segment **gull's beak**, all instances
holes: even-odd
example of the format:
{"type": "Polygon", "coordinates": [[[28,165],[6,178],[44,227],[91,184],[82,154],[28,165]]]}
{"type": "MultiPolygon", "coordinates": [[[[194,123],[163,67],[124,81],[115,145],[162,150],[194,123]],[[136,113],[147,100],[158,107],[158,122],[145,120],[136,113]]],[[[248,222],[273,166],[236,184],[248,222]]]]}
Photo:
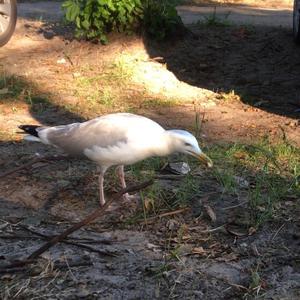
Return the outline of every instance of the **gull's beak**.
{"type": "Polygon", "coordinates": [[[213,166],[213,162],[212,161],[208,156],[203,153],[198,154],[194,153],[192,155],[197,158],[202,162],[206,164],[207,166],[207,167],[211,168],[213,166]]]}

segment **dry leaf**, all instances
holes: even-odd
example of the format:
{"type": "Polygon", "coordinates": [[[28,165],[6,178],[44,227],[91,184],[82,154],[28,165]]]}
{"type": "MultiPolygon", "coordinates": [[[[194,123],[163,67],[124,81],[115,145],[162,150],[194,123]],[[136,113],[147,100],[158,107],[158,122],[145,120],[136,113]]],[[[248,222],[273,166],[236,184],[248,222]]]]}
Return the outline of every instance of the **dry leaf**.
{"type": "Polygon", "coordinates": [[[227,231],[227,232],[238,237],[242,237],[248,235],[248,232],[247,232],[241,228],[236,227],[232,226],[227,226],[225,227],[227,231]]]}
{"type": "Polygon", "coordinates": [[[151,209],[152,209],[153,205],[153,200],[149,198],[145,198],[143,202],[144,208],[147,212],[148,211],[151,209]]]}
{"type": "Polygon", "coordinates": [[[217,218],[216,219],[216,215],[212,208],[208,205],[204,205],[204,207],[206,210],[206,211],[210,218],[212,222],[216,222],[217,218]]]}
{"type": "Polygon", "coordinates": [[[196,247],[192,249],[192,253],[195,254],[203,255],[207,253],[206,252],[203,248],[204,247],[196,247]]]}
{"type": "Polygon", "coordinates": [[[236,261],[238,258],[237,254],[234,253],[230,253],[225,255],[224,256],[218,257],[214,260],[221,262],[225,262],[236,261]]]}
{"type": "Polygon", "coordinates": [[[233,155],[233,156],[238,159],[246,159],[247,158],[247,154],[245,152],[239,151],[237,152],[233,155]]]}
{"type": "Polygon", "coordinates": [[[248,235],[254,235],[252,234],[256,233],[256,228],[252,227],[250,227],[248,231],[248,235]]]}

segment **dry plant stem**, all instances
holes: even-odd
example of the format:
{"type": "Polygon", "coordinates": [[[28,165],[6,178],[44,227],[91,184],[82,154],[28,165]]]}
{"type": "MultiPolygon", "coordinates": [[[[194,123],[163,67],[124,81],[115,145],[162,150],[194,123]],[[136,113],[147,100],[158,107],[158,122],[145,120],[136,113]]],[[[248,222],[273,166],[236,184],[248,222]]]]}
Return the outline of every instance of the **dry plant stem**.
{"type": "Polygon", "coordinates": [[[91,214],[81,221],[75,224],[69,228],[59,235],[54,237],[49,241],[42,246],[31,254],[28,258],[22,261],[19,261],[3,267],[0,270],[1,274],[5,269],[9,269],[23,266],[27,264],[31,263],[43,253],[56,244],[60,242],[64,239],[69,235],[77,230],[93,221],[97,218],[103,215],[110,204],[121,197],[123,194],[135,192],[145,188],[152,184],[153,184],[153,180],[150,180],[135,186],[128,187],[113,195],[111,199],[106,202],[104,206],[100,207],[91,214]]]}
{"type": "MultiPolygon", "coordinates": [[[[114,253],[107,251],[99,250],[87,245],[84,244],[87,243],[83,241],[81,242],[77,241],[63,240],[62,243],[72,245],[89,250],[90,252],[94,252],[100,254],[100,255],[104,255],[114,257],[119,256],[115,253],[114,253]]],[[[25,226],[21,226],[21,227],[38,236],[38,237],[36,238],[49,240],[54,238],[56,236],[50,236],[34,231],[30,229],[25,226]]]]}
{"type": "Polygon", "coordinates": [[[284,222],[275,233],[272,238],[271,241],[275,241],[274,240],[278,234],[282,229],[285,225],[284,222]]]}
{"type": "Polygon", "coordinates": [[[31,160],[27,163],[15,168],[0,174],[0,178],[6,177],[21,170],[25,169],[29,167],[38,162],[47,161],[54,161],[68,159],[68,156],[62,155],[58,155],[60,156],[51,156],[37,157],[31,160]]]}

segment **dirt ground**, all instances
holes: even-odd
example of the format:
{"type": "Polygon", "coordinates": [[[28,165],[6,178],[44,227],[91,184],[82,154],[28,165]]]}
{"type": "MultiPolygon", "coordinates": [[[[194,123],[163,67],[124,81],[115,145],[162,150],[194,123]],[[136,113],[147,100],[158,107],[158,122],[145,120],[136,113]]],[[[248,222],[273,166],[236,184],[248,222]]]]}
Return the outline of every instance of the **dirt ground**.
{"type": "MultiPolygon", "coordinates": [[[[195,129],[195,111],[201,115],[201,143],[206,146],[240,141],[248,144],[267,136],[274,142],[284,137],[296,146],[300,145],[299,123],[300,107],[300,50],[293,44],[291,28],[214,24],[194,24],[185,38],[162,44],[144,41],[138,37],[111,36],[109,46],[103,46],[73,40],[71,31],[56,20],[45,16],[40,21],[38,14],[20,19],[16,33],[8,45],[0,49],[1,73],[7,76],[15,75],[43,95],[49,96],[53,101],[44,108],[23,103],[1,100],[0,109],[1,154],[0,163],[3,172],[24,163],[36,153],[49,155],[58,153],[42,145],[23,142],[17,132],[17,126],[24,123],[45,124],[63,124],[102,114],[101,110],[88,111],[76,110],[79,101],[73,91],[73,82],[93,64],[97,67],[121,55],[135,62],[132,71],[133,86],[123,88],[131,99],[142,92],[149,96],[180,101],[175,105],[135,105],[135,112],[149,116],[169,128],[195,129]]],[[[110,211],[101,219],[73,234],[68,244],[62,243],[44,253],[39,261],[28,268],[1,274],[0,295],[4,299],[213,299],[300,299],[299,208],[298,199],[288,197],[282,205],[286,209],[286,214],[256,230],[247,223],[247,211],[243,194],[238,198],[223,194],[221,189],[207,169],[198,174],[202,191],[195,195],[193,204],[169,215],[164,212],[145,220],[140,203],[120,204],[115,211],[110,211]],[[215,222],[207,209],[208,203],[217,217],[215,222]],[[135,220],[137,210],[141,212],[135,220]]],[[[25,170],[0,179],[0,254],[1,264],[28,256],[50,236],[55,235],[97,208],[96,177],[93,164],[77,160],[35,164],[25,170]]],[[[181,177],[170,180],[159,177],[158,184],[167,189],[176,189],[181,177]]],[[[114,193],[114,184],[107,184],[107,189],[114,193]]],[[[115,182],[111,173],[107,182],[115,182]]]]}

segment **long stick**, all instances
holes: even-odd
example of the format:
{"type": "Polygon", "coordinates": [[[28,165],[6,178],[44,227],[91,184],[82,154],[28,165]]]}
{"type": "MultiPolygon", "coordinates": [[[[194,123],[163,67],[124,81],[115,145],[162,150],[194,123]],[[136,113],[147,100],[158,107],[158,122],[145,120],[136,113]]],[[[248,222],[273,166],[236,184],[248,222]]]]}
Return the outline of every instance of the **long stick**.
{"type": "Polygon", "coordinates": [[[9,269],[17,267],[20,267],[32,262],[43,253],[53,246],[58,243],[64,239],[69,235],[84,226],[88,224],[97,218],[103,215],[110,204],[121,197],[124,193],[130,193],[138,191],[147,187],[153,183],[153,179],[140,184],[123,189],[117,193],[112,196],[110,200],[106,202],[104,206],[100,207],[81,221],[75,224],[60,234],[54,237],[43,245],[24,260],[16,262],[6,266],[3,266],[0,270],[0,272],[5,269],[9,269]]]}
{"type": "Polygon", "coordinates": [[[101,207],[96,210],[91,214],[81,221],[75,224],[69,228],[59,235],[54,237],[53,238],[31,254],[27,259],[31,260],[36,258],[46,251],[51,247],[59,242],[75,231],[88,224],[97,218],[103,215],[108,206],[114,201],[122,196],[123,194],[128,193],[134,192],[142,189],[145,188],[153,183],[153,181],[151,180],[135,186],[134,186],[126,188],[117,193],[113,195],[111,199],[105,203],[105,205],[101,207]]]}

